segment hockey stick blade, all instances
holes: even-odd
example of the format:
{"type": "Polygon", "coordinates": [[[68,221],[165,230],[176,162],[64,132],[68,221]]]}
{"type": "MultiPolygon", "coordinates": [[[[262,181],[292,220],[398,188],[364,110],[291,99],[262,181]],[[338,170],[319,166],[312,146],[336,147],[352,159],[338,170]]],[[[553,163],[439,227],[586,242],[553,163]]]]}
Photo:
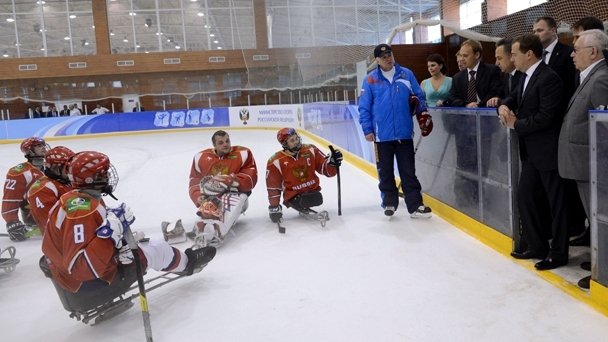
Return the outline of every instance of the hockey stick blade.
{"type": "Polygon", "coordinates": [[[286,230],[286,228],[280,223],[282,223],[282,219],[280,219],[277,223],[279,233],[281,234],[285,234],[286,230]]]}

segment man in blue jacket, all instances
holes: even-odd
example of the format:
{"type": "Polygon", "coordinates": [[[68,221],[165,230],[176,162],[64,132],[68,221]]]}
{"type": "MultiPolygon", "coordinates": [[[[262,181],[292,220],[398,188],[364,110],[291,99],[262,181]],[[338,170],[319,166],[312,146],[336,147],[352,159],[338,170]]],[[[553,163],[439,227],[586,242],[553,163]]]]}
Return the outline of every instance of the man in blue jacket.
{"type": "Polygon", "coordinates": [[[379,186],[385,215],[392,216],[398,207],[399,201],[394,172],[394,160],[397,159],[397,165],[407,208],[412,218],[431,218],[431,209],[423,204],[421,192],[421,186],[415,174],[415,154],[413,142],[413,122],[412,115],[416,115],[423,136],[430,134],[432,127],[432,120],[427,111],[424,94],[411,70],[400,66],[395,63],[391,47],[386,44],[380,44],[374,48],[374,57],[379,67],[369,73],[363,82],[359,103],[360,121],[364,135],[367,141],[374,141],[376,152],[376,162],[379,178],[379,186]]]}

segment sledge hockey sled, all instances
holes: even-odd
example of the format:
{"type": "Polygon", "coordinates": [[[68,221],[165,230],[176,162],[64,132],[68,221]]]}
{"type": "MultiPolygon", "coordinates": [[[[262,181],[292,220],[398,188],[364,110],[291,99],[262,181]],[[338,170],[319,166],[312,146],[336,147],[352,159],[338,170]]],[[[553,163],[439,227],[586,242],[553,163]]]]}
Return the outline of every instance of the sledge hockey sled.
{"type": "Polygon", "coordinates": [[[15,258],[16,250],[14,246],[10,246],[2,250],[0,248],[0,268],[7,273],[11,273],[15,270],[17,265],[20,261],[19,259],[15,258]],[[4,254],[7,253],[8,255],[4,254]]]}

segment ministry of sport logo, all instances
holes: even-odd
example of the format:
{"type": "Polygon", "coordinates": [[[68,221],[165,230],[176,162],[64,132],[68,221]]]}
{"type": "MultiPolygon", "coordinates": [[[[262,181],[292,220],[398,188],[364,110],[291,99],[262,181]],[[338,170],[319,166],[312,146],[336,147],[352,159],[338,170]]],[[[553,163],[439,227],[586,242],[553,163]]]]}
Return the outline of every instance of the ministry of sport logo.
{"type": "Polygon", "coordinates": [[[69,199],[67,203],[67,212],[69,213],[73,212],[77,210],[89,210],[91,206],[91,204],[90,199],[79,197],[74,197],[76,198],[69,199]]]}

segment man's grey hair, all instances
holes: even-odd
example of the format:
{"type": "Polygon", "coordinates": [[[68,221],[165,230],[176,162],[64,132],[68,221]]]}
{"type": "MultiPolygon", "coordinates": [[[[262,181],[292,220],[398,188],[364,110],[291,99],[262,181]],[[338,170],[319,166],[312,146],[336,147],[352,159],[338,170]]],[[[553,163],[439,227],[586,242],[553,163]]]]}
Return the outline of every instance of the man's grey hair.
{"type": "Polygon", "coordinates": [[[579,38],[580,39],[584,37],[586,45],[595,47],[600,51],[608,49],[608,35],[601,30],[597,29],[590,30],[584,31],[580,33],[579,38]]]}

